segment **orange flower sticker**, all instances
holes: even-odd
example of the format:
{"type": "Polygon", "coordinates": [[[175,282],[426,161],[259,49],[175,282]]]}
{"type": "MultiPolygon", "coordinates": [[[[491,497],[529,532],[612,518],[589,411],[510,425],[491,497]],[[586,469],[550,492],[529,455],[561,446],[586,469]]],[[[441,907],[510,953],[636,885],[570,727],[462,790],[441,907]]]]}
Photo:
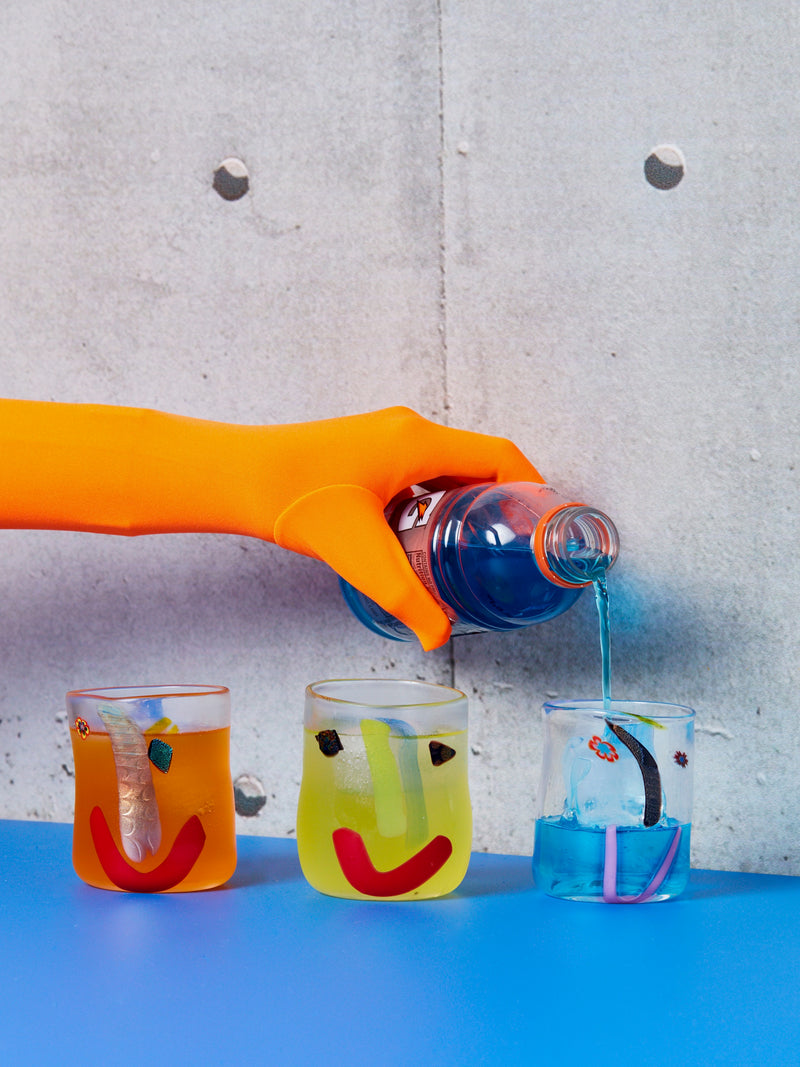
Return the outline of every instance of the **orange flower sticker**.
{"type": "Polygon", "coordinates": [[[620,758],[615,747],[609,742],[603,740],[595,734],[588,743],[589,748],[600,758],[611,762],[615,762],[620,758]]]}

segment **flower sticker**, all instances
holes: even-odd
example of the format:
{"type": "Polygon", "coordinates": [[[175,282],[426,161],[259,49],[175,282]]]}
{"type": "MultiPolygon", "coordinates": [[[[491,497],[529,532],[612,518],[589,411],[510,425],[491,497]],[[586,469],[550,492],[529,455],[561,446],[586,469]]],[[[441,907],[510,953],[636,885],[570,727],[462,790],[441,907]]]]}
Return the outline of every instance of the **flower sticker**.
{"type": "Polygon", "coordinates": [[[686,768],[688,765],[688,757],[686,753],[680,751],[676,751],[673,758],[675,763],[682,768],[686,768]]]}
{"type": "Polygon", "coordinates": [[[82,718],[79,717],[75,719],[75,727],[81,738],[84,739],[88,736],[90,729],[88,723],[82,718]]]}
{"type": "Polygon", "coordinates": [[[609,742],[602,740],[599,736],[595,735],[589,740],[588,745],[591,750],[600,758],[613,763],[619,759],[618,753],[614,745],[609,742]]]}

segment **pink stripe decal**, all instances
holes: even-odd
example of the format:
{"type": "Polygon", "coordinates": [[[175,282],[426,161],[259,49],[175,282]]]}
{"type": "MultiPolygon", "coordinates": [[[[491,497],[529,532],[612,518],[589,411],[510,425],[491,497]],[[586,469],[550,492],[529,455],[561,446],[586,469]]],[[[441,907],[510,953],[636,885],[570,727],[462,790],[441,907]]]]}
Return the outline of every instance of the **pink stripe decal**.
{"type": "Polygon", "coordinates": [[[638,903],[647,901],[655,894],[669,872],[679,845],[681,834],[681,826],[676,827],[668,849],[661,864],[650,882],[643,892],[634,896],[621,896],[617,894],[617,826],[607,826],[605,833],[605,845],[603,891],[603,901],[610,903],[638,903]]]}

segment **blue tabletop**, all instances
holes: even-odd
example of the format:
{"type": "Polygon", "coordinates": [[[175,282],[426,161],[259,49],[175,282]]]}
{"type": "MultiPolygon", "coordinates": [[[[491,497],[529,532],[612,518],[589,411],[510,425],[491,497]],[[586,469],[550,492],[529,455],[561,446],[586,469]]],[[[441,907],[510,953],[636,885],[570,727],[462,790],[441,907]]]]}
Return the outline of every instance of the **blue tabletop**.
{"type": "Polygon", "coordinates": [[[789,1064],[800,1063],[800,878],[693,871],[689,890],[675,901],[630,906],[576,903],[551,899],[534,889],[529,858],[474,854],[466,880],[455,894],[437,901],[395,902],[345,901],[322,896],[304,883],[294,841],[241,836],[237,874],[224,889],[198,894],[136,895],[95,890],[78,881],[71,867],[71,826],[0,820],[1,1064],[199,1064],[442,1065],[548,1063],[570,1065],[789,1064]]]}

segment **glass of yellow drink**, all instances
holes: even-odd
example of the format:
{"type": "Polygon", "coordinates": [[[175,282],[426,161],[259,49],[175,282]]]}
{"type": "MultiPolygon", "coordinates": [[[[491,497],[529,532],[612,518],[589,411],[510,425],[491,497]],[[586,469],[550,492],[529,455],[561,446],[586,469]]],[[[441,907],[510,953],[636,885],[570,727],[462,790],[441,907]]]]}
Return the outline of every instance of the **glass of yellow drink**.
{"type": "Polygon", "coordinates": [[[547,702],[543,707],[544,741],[533,859],[535,885],[549,895],[563,899],[612,903],[641,903],[668,900],[683,892],[689,880],[693,778],[695,710],[681,705],[641,701],[583,700],[547,702]]]}
{"type": "Polygon", "coordinates": [[[66,698],[75,769],[75,809],[72,860],[78,877],[98,888],[136,892],[194,891],[217,887],[228,880],[236,867],[235,813],[230,766],[230,693],[224,686],[177,685],[169,686],[117,687],[72,691],[66,698]]]}
{"type": "Polygon", "coordinates": [[[459,885],[467,870],[472,844],[472,817],[468,785],[468,698],[458,690],[417,681],[356,679],[320,681],[307,686],[305,698],[303,771],[298,808],[297,833],[300,862],[306,879],[316,890],[333,896],[361,899],[424,899],[446,895],[459,885]]]}

